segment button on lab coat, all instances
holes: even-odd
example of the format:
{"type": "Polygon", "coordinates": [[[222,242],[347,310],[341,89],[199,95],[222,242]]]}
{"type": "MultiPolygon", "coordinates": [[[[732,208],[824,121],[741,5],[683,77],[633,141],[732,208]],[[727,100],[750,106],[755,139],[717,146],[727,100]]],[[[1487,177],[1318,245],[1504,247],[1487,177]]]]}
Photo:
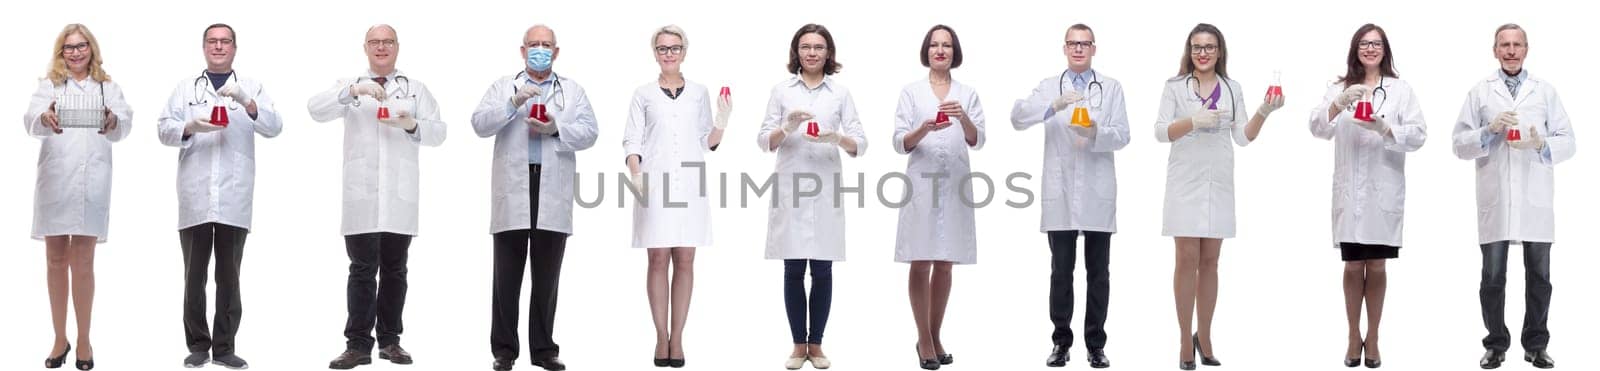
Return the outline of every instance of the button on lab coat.
{"type": "Polygon", "coordinates": [[[714,129],[707,87],[685,80],[685,87],[677,99],[668,98],[655,81],[638,87],[633,94],[623,144],[626,156],[641,155],[640,169],[646,180],[646,202],[635,206],[633,213],[633,248],[704,247],[712,245],[708,189],[702,180],[704,168],[685,166],[685,162],[705,162],[704,153],[709,151],[709,137],[714,129]]]}
{"type": "Polygon", "coordinates": [[[1085,100],[1079,104],[1088,109],[1095,135],[1093,139],[1080,136],[1068,127],[1072,111],[1056,112],[1046,119],[1052,103],[1064,91],[1073,89],[1072,81],[1063,81],[1061,76],[1051,76],[1042,80],[1027,98],[1015,102],[1011,114],[1012,125],[1019,131],[1044,123],[1044,154],[1042,179],[1040,232],[1077,230],[1116,233],[1116,209],[1117,187],[1114,152],[1126,146],[1131,139],[1122,86],[1118,81],[1096,72],[1088,76],[1096,77],[1100,82],[1098,87],[1086,87],[1085,100]]]}
{"type": "Polygon", "coordinates": [[[183,131],[190,120],[196,118],[210,118],[212,107],[225,104],[208,79],[189,78],[179,81],[158,121],[157,135],[163,145],[179,147],[177,185],[179,213],[178,230],[201,224],[214,222],[246,229],[251,229],[255,168],[254,135],[270,138],[281,134],[282,122],[272,100],[258,81],[242,78],[228,81],[238,84],[241,90],[251,95],[257,104],[257,117],[252,119],[241,101],[226,104],[230,123],[226,128],[211,133],[194,133],[187,139],[183,139],[183,131]]]}
{"type": "Polygon", "coordinates": [[[1454,152],[1460,159],[1475,160],[1478,234],[1480,244],[1501,241],[1554,242],[1554,164],[1571,159],[1575,152],[1575,138],[1570,119],[1554,87],[1546,81],[1530,74],[1520,86],[1517,96],[1513,97],[1498,73],[1475,84],[1469,92],[1456,122],[1454,132],[1454,152]],[[1503,134],[1487,134],[1487,126],[1500,112],[1515,111],[1525,139],[1530,126],[1546,139],[1546,153],[1514,149],[1507,144],[1503,134]],[[1489,140],[1486,147],[1483,140],[1487,136],[1489,140]]]}
{"type": "Polygon", "coordinates": [[[815,89],[807,88],[800,77],[796,76],[776,85],[771,92],[762,126],[756,136],[756,142],[763,152],[777,152],[771,196],[776,199],[769,212],[765,259],[807,259],[844,261],[846,248],[844,200],[834,197],[841,181],[853,181],[842,170],[841,149],[837,145],[807,141],[804,137],[806,124],[786,136],[774,151],[770,145],[770,134],[775,130],[781,130],[788,113],[795,110],[804,110],[814,115],[820,132],[836,131],[857,143],[856,157],[866,152],[867,141],[850,91],[829,76],[815,89]],[[815,196],[796,197],[797,192],[819,190],[815,196]]]}
{"type": "Polygon", "coordinates": [[[1340,82],[1330,85],[1322,101],[1312,110],[1308,127],[1315,138],[1334,140],[1335,160],[1332,184],[1332,247],[1338,247],[1341,242],[1402,247],[1404,205],[1406,188],[1405,173],[1405,154],[1420,149],[1426,140],[1426,128],[1420,104],[1409,84],[1399,79],[1383,78],[1384,93],[1372,98],[1377,109],[1373,116],[1381,116],[1390,127],[1392,138],[1357,126],[1353,110],[1345,109],[1332,123],[1328,119],[1328,110],[1347,87],[1340,82]]]}
{"type": "Polygon", "coordinates": [[[1166,83],[1154,132],[1159,142],[1172,143],[1169,155],[1165,188],[1162,235],[1171,237],[1230,238],[1235,237],[1234,145],[1245,146],[1251,141],[1244,135],[1248,116],[1242,91],[1237,81],[1226,79],[1217,103],[1218,110],[1232,110],[1231,115],[1224,115],[1214,129],[1194,130],[1179,138],[1168,138],[1168,127],[1175,121],[1189,117],[1195,110],[1201,107],[1201,99],[1197,97],[1190,76],[1169,79],[1166,83]]]}
{"type": "Polygon", "coordinates": [[[472,115],[472,126],[479,137],[495,137],[491,186],[491,233],[534,228],[568,234],[573,232],[574,179],[577,175],[576,152],[593,146],[599,134],[593,110],[583,88],[571,80],[557,75],[551,75],[556,81],[552,88],[510,112],[509,100],[523,84],[520,75],[500,78],[488,89],[472,115]],[[537,180],[540,189],[537,226],[532,226],[530,187],[531,183],[528,164],[529,126],[525,122],[533,103],[550,99],[546,106],[546,114],[557,124],[558,136],[538,135],[541,144],[541,171],[537,180]]]}
{"type": "Polygon", "coordinates": [[[112,173],[112,144],[125,138],[131,129],[131,108],[127,105],[119,85],[112,81],[96,82],[91,80],[65,82],[41,80],[30,100],[30,104],[23,118],[23,124],[29,135],[41,140],[34,199],[34,219],[31,238],[42,239],[47,236],[73,235],[97,237],[99,243],[107,242],[112,173]],[[106,105],[118,119],[117,129],[105,134],[98,134],[97,129],[81,128],[63,128],[63,133],[57,134],[43,126],[40,117],[60,94],[99,94],[104,97],[106,105]]]}
{"type": "MultiPolygon", "coordinates": [[[[411,109],[418,125],[414,134],[381,123],[376,118],[379,102],[367,96],[351,97],[346,89],[358,80],[351,78],[339,80],[328,90],[314,96],[307,102],[311,117],[319,123],[342,118],[344,123],[343,186],[343,205],[341,233],[345,235],[385,232],[414,236],[418,234],[418,210],[419,190],[418,145],[439,146],[446,138],[446,125],[441,120],[436,100],[421,82],[411,78],[399,78],[405,74],[398,71],[395,76],[389,76],[386,86],[389,107],[411,109]]],[[[398,108],[390,108],[392,115],[398,108]]]]}
{"type": "Polygon", "coordinates": [[[896,262],[929,261],[945,261],[957,264],[976,264],[977,248],[974,210],[971,204],[975,201],[972,184],[977,179],[967,180],[970,173],[969,147],[962,126],[955,117],[949,117],[952,126],[940,130],[929,132],[914,148],[904,148],[904,137],[927,120],[935,119],[942,101],[959,101],[977,130],[976,144],[970,146],[971,150],[981,149],[986,140],[984,114],[976,90],[953,80],[944,99],[938,98],[926,79],[907,84],[902,90],[896,110],[892,146],[898,154],[909,154],[906,174],[910,179],[910,202],[899,210],[895,255],[896,262]]]}

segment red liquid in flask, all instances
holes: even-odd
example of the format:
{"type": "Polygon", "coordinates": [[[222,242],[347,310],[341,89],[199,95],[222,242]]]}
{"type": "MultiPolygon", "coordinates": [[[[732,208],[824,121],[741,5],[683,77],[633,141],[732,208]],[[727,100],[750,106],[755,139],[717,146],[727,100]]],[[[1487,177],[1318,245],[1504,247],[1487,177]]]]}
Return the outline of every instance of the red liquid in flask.
{"type": "Polygon", "coordinates": [[[938,112],[936,115],[935,121],[936,123],[940,123],[949,122],[949,119],[947,115],[943,112],[938,112]]]}
{"type": "Polygon", "coordinates": [[[817,122],[813,121],[809,122],[806,131],[806,135],[813,136],[811,137],[816,137],[820,135],[820,130],[817,122]]]}
{"type": "Polygon", "coordinates": [[[214,106],[211,113],[210,121],[214,125],[225,127],[229,125],[229,118],[227,112],[226,107],[222,106],[214,106]]]}
{"type": "Polygon", "coordinates": [[[720,88],[719,96],[723,97],[727,97],[731,95],[730,89],[728,86],[724,86],[720,88]]]}
{"type": "Polygon", "coordinates": [[[1281,86],[1274,85],[1269,87],[1267,94],[1268,98],[1275,96],[1282,96],[1281,86]]]}
{"type": "Polygon", "coordinates": [[[387,119],[391,116],[387,107],[379,107],[376,114],[377,118],[381,120],[383,119],[387,119]]]}
{"type": "Polygon", "coordinates": [[[546,107],[544,104],[532,104],[530,108],[530,113],[529,117],[536,119],[540,121],[548,122],[549,121],[547,116],[546,107]]]}
{"type": "Polygon", "coordinates": [[[1357,103],[1354,113],[1354,118],[1364,121],[1374,121],[1372,117],[1373,111],[1372,103],[1367,101],[1362,101],[1357,103]]]}
{"type": "Polygon", "coordinates": [[[1512,129],[1507,130],[1506,139],[1509,141],[1519,141],[1522,139],[1520,134],[1520,130],[1515,128],[1510,128],[1512,129]]]}

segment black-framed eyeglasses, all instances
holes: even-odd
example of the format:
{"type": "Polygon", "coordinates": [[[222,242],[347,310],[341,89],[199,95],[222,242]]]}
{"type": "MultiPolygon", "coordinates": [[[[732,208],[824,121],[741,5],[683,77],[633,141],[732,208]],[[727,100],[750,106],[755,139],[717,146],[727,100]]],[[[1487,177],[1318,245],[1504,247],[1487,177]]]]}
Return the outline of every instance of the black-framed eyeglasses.
{"type": "Polygon", "coordinates": [[[653,50],[659,55],[679,55],[683,53],[686,48],[681,45],[675,45],[671,46],[656,46],[653,50]]]}
{"type": "Polygon", "coordinates": [[[1382,49],[1384,45],[1383,41],[1370,40],[1368,41],[1360,41],[1357,46],[1361,49],[1382,49]]]}
{"type": "Polygon", "coordinates": [[[62,45],[62,52],[64,53],[75,52],[79,53],[83,52],[87,52],[90,48],[90,44],[87,42],[80,42],[82,43],[62,45]]]}
{"type": "Polygon", "coordinates": [[[1065,45],[1070,49],[1088,49],[1094,47],[1094,41],[1067,41],[1065,45]]]}
{"type": "Polygon", "coordinates": [[[235,42],[232,38],[206,38],[203,42],[207,45],[219,44],[224,46],[231,45],[235,42]]]}
{"type": "Polygon", "coordinates": [[[367,46],[375,48],[381,46],[392,48],[398,45],[398,41],[394,39],[374,39],[365,41],[367,46]]]}
{"type": "Polygon", "coordinates": [[[1209,54],[1216,55],[1220,49],[1219,45],[1213,44],[1208,44],[1206,45],[1191,45],[1191,53],[1196,55],[1205,54],[1209,54]]]}

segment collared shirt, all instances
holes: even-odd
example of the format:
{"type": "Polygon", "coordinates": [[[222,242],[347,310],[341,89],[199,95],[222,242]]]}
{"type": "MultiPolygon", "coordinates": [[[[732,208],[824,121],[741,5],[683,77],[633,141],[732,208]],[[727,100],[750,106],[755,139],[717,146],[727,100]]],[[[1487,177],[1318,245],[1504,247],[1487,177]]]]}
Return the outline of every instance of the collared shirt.
{"type": "MultiPolygon", "coordinates": [[[[554,88],[555,82],[558,78],[553,72],[550,76],[541,82],[534,80],[531,74],[521,74],[525,77],[518,83],[523,85],[532,84],[538,87],[542,93],[533,99],[539,100],[539,104],[547,104],[555,94],[554,88]]],[[[542,142],[537,133],[530,132],[529,142],[527,155],[529,164],[542,164],[542,142]]],[[[510,107],[510,111],[507,115],[515,115],[518,107],[510,107]]]]}
{"type": "MultiPolygon", "coordinates": [[[[1097,73],[1092,68],[1080,73],[1068,69],[1065,73],[1063,80],[1068,81],[1072,84],[1073,90],[1085,95],[1085,99],[1087,99],[1087,88],[1089,83],[1097,77],[1097,73]]],[[[1047,108],[1043,117],[1046,121],[1057,113],[1052,106],[1047,108]]]]}

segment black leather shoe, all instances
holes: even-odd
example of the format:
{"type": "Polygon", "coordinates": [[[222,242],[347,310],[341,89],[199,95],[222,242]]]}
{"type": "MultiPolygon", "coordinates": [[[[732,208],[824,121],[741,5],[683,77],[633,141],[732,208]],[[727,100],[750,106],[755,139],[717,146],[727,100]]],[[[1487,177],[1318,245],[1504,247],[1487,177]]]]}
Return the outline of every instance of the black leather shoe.
{"type": "Polygon", "coordinates": [[[921,359],[920,352],[920,343],[914,345],[914,350],[916,354],[919,359],[919,367],[925,370],[938,370],[940,367],[939,359],[938,361],[937,356],[933,359],[921,359]]]}
{"type": "Polygon", "coordinates": [[[88,360],[76,360],[75,367],[76,369],[84,371],[92,370],[94,367],[94,361],[92,358],[88,360]]]}
{"type": "Polygon", "coordinates": [[[249,368],[248,363],[243,359],[235,354],[226,354],[213,357],[210,363],[234,370],[244,370],[249,368]]]}
{"type": "Polygon", "coordinates": [[[391,344],[380,349],[379,355],[379,359],[389,360],[391,362],[395,364],[409,365],[413,363],[412,356],[405,350],[397,344],[391,344]]]}
{"type": "Polygon", "coordinates": [[[1502,350],[1495,350],[1491,349],[1486,351],[1479,364],[1482,369],[1495,369],[1501,366],[1505,359],[1505,352],[1502,350]]]}
{"type": "Polygon", "coordinates": [[[953,363],[953,355],[946,353],[944,354],[937,354],[937,358],[938,362],[942,365],[949,365],[953,363]]]}
{"type": "Polygon", "coordinates": [[[1524,360],[1531,363],[1534,367],[1542,369],[1549,369],[1555,367],[1554,359],[1544,350],[1539,350],[1537,351],[1533,351],[1525,352],[1524,360]]]}
{"type": "Polygon", "coordinates": [[[1366,367],[1371,369],[1375,369],[1381,367],[1381,360],[1368,358],[1364,360],[1364,362],[1366,367]]]}
{"type": "Polygon", "coordinates": [[[1109,360],[1102,349],[1090,349],[1088,356],[1090,367],[1095,368],[1107,368],[1111,366],[1109,360]]]}
{"type": "Polygon", "coordinates": [[[549,371],[562,371],[566,369],[565,364],[558,358],[553,356],[546,358],[536,359],[531,362],[532,365],[543,368],[549,371]]]}
{"type": "Polygon", "coordinates": [[[71,349],[71,345],[69,342],[66,346],[62,353],[57,356],[52,358],[48,358],[45,362],[45,367],[50,369],[61,368],[65,362],[67,355],[71,349]]]}
{"type": "Polygon", "coordinates": [[[1192,336],[1193,347],[1196,353],[1199,357],[1200,364],[1207,366],[1221,366],[1220,361],[1205,354],[1206,353],[1200,344],[1200,343],[1197,333],[1192,336]]]}
{"type": "Polygon", "coordinates": [[[363,353],[352,350],[346,350],[329,363],[329,368],[333,369],[348,370],[360,365],[364,365],[371,364],[372,361],[369,353],[363,353]]]}
{"type": "Polygon", "coordinates": [[[1068,352],[1069,347],[1062,344],[1055,344],[1046,362],[1046,367],[1064,367],[1070,359],[1068,352]]]}
{"type": "Polygon", "coordinates": [[[1180,370],[1191,371],[1196,369],[1196,363],[1193,361],[1180,361],[1178,367],[1180,370]]]}
{"type": "Polygon", "coordinates": [[[200,368],[207,364],[210,359],[209,353],[205,352],[193,352],[184,359],[183,364],[185,368],[200,368]]]}
{"type": "Polygon", "coordinates": [[[684,367],[686,363],[686,359],[668,359],[668,366],[672,368],[680,368],[684,367]]]}
{"type": "Polygon", "coordinates": [[[509,371],[513,368],[515,361],[514,359],[504,358],[496,358],[493,365],[493,371],[509,371]]]}
{"type": "Polygon", "coordinates": [[[655,367],[669,367],[671,359],[665,358],[656,358],[652,360],[655,367]]]}

